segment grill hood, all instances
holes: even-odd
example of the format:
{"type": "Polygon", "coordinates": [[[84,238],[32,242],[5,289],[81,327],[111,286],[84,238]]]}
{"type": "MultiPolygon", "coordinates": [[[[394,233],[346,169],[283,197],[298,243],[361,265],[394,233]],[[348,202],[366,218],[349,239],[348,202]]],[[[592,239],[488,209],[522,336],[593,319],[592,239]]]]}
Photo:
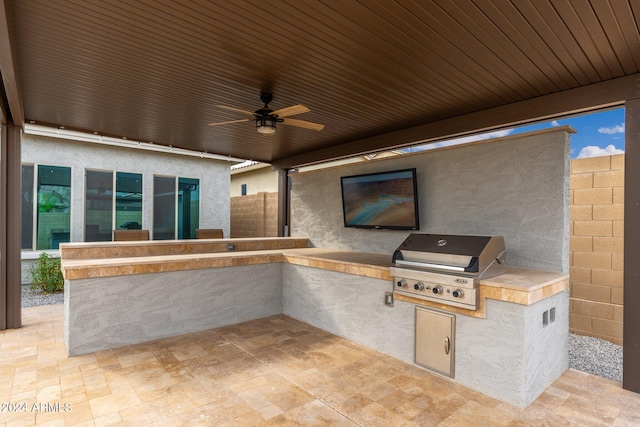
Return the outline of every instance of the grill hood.
{"type": "Polygon", "coordinates": [[[446,235],[442,234],[427,234],[411,233],[393,254],[393,261],[396,266],[408,266],[415,268],[440,270],[444,272],[456,272],[474,275],[480,275],[496,261],[503,264],[506,250],[503,236],[446,235]]]}

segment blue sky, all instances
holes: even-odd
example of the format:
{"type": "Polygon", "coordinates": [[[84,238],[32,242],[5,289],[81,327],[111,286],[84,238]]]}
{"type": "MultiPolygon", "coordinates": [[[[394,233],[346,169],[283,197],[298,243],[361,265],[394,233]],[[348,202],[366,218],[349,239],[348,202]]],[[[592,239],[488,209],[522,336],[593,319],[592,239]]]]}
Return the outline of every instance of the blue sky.
{"type": "Polygon", "coordinates": [[[571,135],[571,158],[583,158],[624,153],[624,132],[625,128],[623,107],[615,109],[555,120],[537,124],[501,130],[480,135],[476,135],[432,144],[428,148],[435,148],[439,146],[445,146],[510,135],[558,126],[570,125],[578,132],[571,135]]]}
{"type": "Polygon", "coordinates": [[[624,108],[618,108],[618,109],[582,115],[573,117],[515,129],[513,133],[549,128],[553,126],[569,125],[575,129],[577,133],[571,135],[571,158],[577,158],[592,157],[604,155],[619,154],[624,153],[624,133],[625,129],[624,114],[624,108]]]}

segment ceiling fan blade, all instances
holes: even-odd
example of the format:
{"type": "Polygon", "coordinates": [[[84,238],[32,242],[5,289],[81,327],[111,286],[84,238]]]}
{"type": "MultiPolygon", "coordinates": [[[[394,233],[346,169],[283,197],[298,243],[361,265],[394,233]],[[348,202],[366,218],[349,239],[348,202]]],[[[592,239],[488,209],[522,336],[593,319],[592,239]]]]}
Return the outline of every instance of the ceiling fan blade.
{"type": "Polygon", "coordinates": [[[246,122],[250,120],[248,119],[236,119],[238,120],[233,120],[218,122],[208,123],[208,126],[214,126],[228,124],[235,123],[246,122]]]}
{"type": "Polygon", "coordinates": [[[310,111],[310,109],[302,105],[298,104],[273,111],[271,114],[276,115],[281,118],[287,117],[293,115],[305,113],[310,111]]]}
{"type": "Polygon", "coordinates": [[[283,120],[282,124],[287,125],[299,127],[312,130],[319,131],[323,130],[325,126],[321,124],[314,123],[306,121],[294,119],[290,119],[288,118],[283,120]]]}
{"type": "Polygon", "coordinates": [[[253,112],[251,112],[233,107],[228,106],[224,105],[216,105],[216,107],[236,112],[247,115],[253,116],[256,114],[253,112]]]}

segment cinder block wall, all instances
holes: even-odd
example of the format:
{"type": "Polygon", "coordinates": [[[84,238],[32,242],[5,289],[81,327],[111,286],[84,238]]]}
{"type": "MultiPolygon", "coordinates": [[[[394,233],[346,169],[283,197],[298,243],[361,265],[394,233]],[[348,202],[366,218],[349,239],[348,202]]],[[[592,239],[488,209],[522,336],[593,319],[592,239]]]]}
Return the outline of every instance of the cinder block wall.
{"type": "Polygon", "coordinates": [[[571,223],[570,258],[570,331],[577,334],[598,337],[622,345],[623,341],[623,237],[624,211],[624,155],[616,155],[572,160],[570,188],[571,198],[570,218],[571,223]]]}
{"type": "Polygon", "coordinates": [[[230,232],[232,238],[256,237],[277,237],[277,203],[278,193],[271,193],[262,192],[252,195],[232,197],[230,205],[230,232]]]}

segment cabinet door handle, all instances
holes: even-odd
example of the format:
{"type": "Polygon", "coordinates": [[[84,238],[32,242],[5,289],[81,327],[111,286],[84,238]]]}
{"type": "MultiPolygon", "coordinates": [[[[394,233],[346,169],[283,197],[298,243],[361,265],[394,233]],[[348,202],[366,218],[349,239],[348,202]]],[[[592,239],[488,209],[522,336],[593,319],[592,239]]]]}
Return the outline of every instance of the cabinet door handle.
{"type": "Polygon", "coordinates": [[[444,346],[445,354],[447,354],[447,356],[450,352],[450,348],[451,344],[449,337],[446,337],[444,341],[444,346]]]}

